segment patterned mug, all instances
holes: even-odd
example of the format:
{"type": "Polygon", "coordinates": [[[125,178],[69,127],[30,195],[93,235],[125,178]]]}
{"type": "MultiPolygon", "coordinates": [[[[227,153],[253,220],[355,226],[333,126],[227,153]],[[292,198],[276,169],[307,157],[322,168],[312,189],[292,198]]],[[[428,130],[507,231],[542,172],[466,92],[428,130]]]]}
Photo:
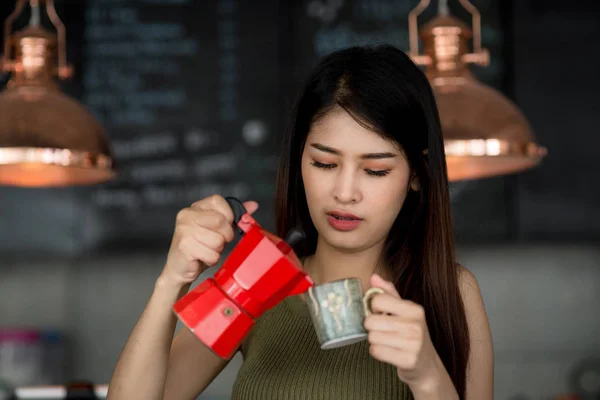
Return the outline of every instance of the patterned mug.
{"type": "Polygon", "coordinates": [[[333,349],[361,341],[368,337],[363,325],[365,317],[371,313],[370,302],[373,296],[384,291],[379,288],[371,288],[363,295],[361,280],[357,278],[347,278],[313,286],[308,289],[307,298],[311,319],[322,349],[333,349]]]}

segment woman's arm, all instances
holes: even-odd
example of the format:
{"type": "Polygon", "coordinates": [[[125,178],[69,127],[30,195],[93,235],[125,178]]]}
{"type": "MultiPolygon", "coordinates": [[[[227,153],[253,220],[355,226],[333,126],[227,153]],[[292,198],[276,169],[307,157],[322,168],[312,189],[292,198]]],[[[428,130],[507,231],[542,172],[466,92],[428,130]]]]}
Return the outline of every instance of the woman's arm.
{"type": "Polygon", "coordinates": [[[226,367],[229,362],[218,357],[205,346],[186,328],[182,328],[173,342],[169,363],[164,395],[165,400],[179,399],[184,400],[193,399],[200,395],[220,372],[226,367]]]}
{"type": "Polygon", "coordinates": [[[218,373],[226,366],[227,362],[215,355],[184,327],[173,341],[173,336],[176,324],[176,317],[171,309],[175,301],[187,292],[189,285],[174,285],[162,276],[157,281],[154,292],[134,329],[129,337],[117,363],[110,382],[107,400],[131,399],[183,399],[187,400],[195,397],[206,388],[218,373]]]}
{"type": "Polygon", "coordinates": [[[169,285],[164,278],[158,278],[154,290],[143,312],[129,337],[119,358],[109,384],[107,399],[112,400],[139,398],[159,400],[163,398],[164,387],[171,344],[176,323],[176,318],[172,310],[173,304],[189,289],[189,284],[184,286],[169,285]]]}
{"type": "Polygon", "coordinates": [[[492,400],[494,397],[494,359],[493,344],[490,326],[479,286],[475,277],[470,271],[462,266],[459,280],[470,336],[470,344],[471,348],[467,371],[466,400],[492,400]]]}
{"type": "MultiPolygon", "coordinates": [[[[174,303],[189,290],[190,285],[206,268],[217,264],[226,243],[234,239],[233,222],[234,216],[230,206],[222,196],[214,195],[203,199],[180,211],[177,215],[174,233],[166,264],[155,285],[153,293],[126,344],[119,358],[109,385],[107,400],[142,399],[146,400],[177,399],[188,399],[196,397],[227,364],[204,345],[186,329],[182,329],[173,342],[173,335],[177,320],[173,310],[174,303]]],[[[258,208],[257,202],[248,201],[243,205],[250,214],[258,208]]]]}

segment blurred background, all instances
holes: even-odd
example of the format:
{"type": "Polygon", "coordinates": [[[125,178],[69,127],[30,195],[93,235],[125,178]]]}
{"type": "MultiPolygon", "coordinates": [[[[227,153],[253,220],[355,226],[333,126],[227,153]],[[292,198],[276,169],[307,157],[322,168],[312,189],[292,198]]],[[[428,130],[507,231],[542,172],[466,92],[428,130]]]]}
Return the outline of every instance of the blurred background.
{"type": "MultiPolygon", "coordinates": [[[[292,103],[302,81],[320,57],[333,50],[355,44],[389,42],[408,52],[410,42],[408,15],[418,0],[259,1],[217,0],[55,0],[56,11],[66,30],[66,58],[73,68],[72,78],[58,81],[62,92],[84,105],[107,133],[118,168],[117,179],[81,187],[26,187],[16,184],[0,185],[0,381],[7,386],[63,384],[77,380],[105,384],[165,262],[177,210],[212,193],[258,200],[261,206],[256,218],[264,226],[272,230],[274,177],[281,136],[292,103]]],[[[544,0],[472,0],[481,14],[481,42],[489,52],[489,65],[468,65],[475,78],[514,103],[528,122],[537,143],[549,152],[535,168],[498,176],[474,177],[451,182],[452,208],[460,262],[475,274],[481,287],[492,329],[495,349],[495,399],[556,399],[568,393],[581,399],[600,399],[600,314],[596,309],[600,302],[600,181],[597,174],[600,114],[598,61],[600,2],[544,0]]],[[[238,355],[199,399],[227,399],[241,361],[238,355]]],[[[457,0],[448,0],[450,13],[471,28],[471,18],[457,0]]],[[[36,16],[29,4],[15,21],[11,34],[25,27],[36,16]]],[[[418,17],[419,29],[439,12],[441,5],[436,0],[418,17]]],[[[4,21],[15,9],[15,0],[0,1],[0,20],[4,21]]],[[[53,32],[52,24],[42,7],[40,24],[53,32]]],[[[0,89],[6,85],[12,73],[0,73],[0,89]]],[[[476,118],[495,113],[488,109],[476,118]]],[[[200,281],[219,267],[206,271],[200,281]]]]}

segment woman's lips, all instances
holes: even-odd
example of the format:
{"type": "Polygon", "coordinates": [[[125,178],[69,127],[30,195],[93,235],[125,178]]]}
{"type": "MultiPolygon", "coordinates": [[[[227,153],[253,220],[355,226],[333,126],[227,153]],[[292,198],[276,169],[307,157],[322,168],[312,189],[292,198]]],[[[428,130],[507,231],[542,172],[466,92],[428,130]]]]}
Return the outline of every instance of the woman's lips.
{"type": "Polygon", "coordinates": [[[332,211],[327,213],[327,219],[330,225],[335,229],[339,231],[350,231],[356,229],[362,223],[363,219],[353,214],[339,211],[332,211]]]}

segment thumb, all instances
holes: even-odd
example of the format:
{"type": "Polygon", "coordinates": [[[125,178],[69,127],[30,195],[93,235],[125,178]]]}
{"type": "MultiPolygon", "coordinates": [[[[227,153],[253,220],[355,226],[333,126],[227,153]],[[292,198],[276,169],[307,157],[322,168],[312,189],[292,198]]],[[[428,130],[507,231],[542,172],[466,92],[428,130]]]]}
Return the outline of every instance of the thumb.
{"type": "Polygon", "coordinates": [[[384,279],[375,272],[370,278],[370,282],[372,287],[377,287],[382,289],[386,292],[391,295],[399,298],[401,297],[393,283],[384,279]]]}
{"type": "Polygon", "coordinates": [[[258,208],[259,206],[257,202],[255,201],[247,201],[243,203],[243,204],[245,208],[250,215],[254,213],[258,208]]]}

